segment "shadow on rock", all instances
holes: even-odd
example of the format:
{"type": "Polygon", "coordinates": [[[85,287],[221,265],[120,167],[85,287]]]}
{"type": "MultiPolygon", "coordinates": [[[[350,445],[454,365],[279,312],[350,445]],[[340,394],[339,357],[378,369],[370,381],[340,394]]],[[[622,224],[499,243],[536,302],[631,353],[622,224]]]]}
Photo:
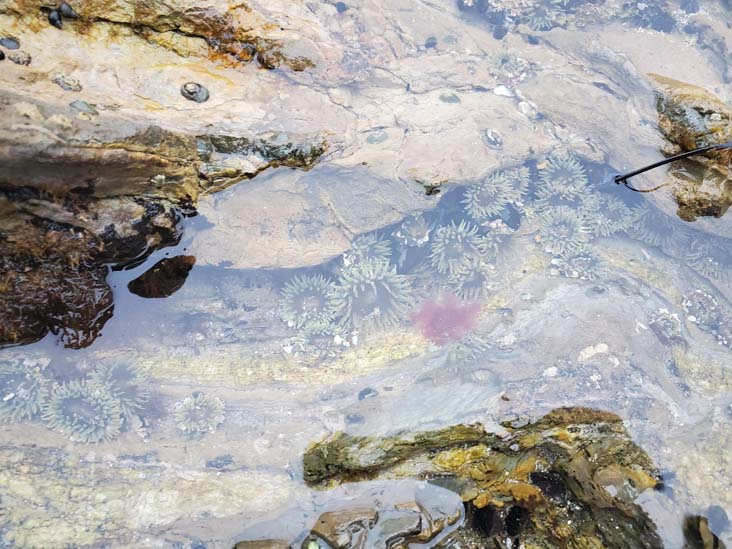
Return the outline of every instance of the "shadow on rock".
{"type": "Polygon", "coordinates": [[[195,257],[182,255],[171,258],[166,258],[159,261],[139,277],[129,283],[127,288],[134,294],[146,298],[161,298],[170,296],[182,287],[195,263],[195,257]]]}

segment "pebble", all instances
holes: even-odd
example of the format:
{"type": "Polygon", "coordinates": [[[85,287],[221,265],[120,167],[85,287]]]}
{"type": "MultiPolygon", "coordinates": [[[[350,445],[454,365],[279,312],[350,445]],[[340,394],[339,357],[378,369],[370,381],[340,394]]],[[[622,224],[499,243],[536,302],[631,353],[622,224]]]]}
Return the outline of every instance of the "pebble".
{"type": "Polygon", "coordinates": [[[74,78],[63,76],[65,75],[57,75],[52,78],[52,82],[60,86],[63,90],[67,91],[80,92],[82,89],[82,87],[78,80],[74,78]]]}
{"type": "Polygon", "coordinates": [[[371,388],[366,388],[362,390],[361,390],[358,395],[358,399],[359,401],[364,400],[368,398],[373,397],[378,395],[377,391],[371,388]]]}
{"type": "Polygon", "coordinates": [[[388,138],[388,133],[383,130],[376,130],[369,134],[370,135],[366,138],[366,142],[370,144],[377,144],[385,142],[388,138]]]}
{"type": "Polygon", "coordinates": [[[338,13],[342,13],[348,10],[349,9],[348,5],[341,1],[336,3],[335,6],[338,13]]]}
{"type": "Polygon", "coordinates": [[[581,350],[578,357],[578,362],[583,362],[599,354],[605,354],[609,352],[609,346],[604,343],[599,343],[593,346],[589,346],[581,350]]]}
{"type": "Polygon", "coordinates": [[[20,42],[16,39],[12,37],[4,37],[0,39],[0,45],[6,49],[11,50],[16,50],[20,48],[20,42]]]}
{"type": "Polygon", "coordinates": [[[512,97],[514,96],[514,92],[510,89],[504,85],[500,85],[495,88],[494,87],[493,93],[496,95],[506,97],[512,97]]]}
{"type": "Polygon", "coordinates": [[[80,100],[76,100],[69,104],[72,108],[80,112],[92,115],[98,115],[99,113],[95,108],[86,102],[80,100]]]}
{"type": "Polygon", "coordinates": [[[460,99],[456,94],[452,93],[444,93],[439,96],[440,101],[447,103],[454,104],[461,103],[460,99]]]}
{"type": "Polygon", "coordinates": [[[436,38],[437,37],[431,36],[426,39],[426,40],[424,44],[425,48],[429,49],[432,48],[436,48],[438,42],[436,38]]]}
{"type": "Polygon", "coordinates": [[[5,55],[3,51],[0,50],[0,61],[4,60],[5,59],[5,55]]]}
{"type": "Polygon", "coordinates": [[[558,369],[555,365],[544,370],[543,374],[541,374],[545,377],[552,378],[557,376],[559,372],[558,373],[558,369]]]}
{"type": "Polygon", "coordinates": [[[8,54],[8,58],[15,64],[23,66],[27,66],[31,64],[32,59],[31,55],[25,52],[18,51],[10,54],[8,54]]]}

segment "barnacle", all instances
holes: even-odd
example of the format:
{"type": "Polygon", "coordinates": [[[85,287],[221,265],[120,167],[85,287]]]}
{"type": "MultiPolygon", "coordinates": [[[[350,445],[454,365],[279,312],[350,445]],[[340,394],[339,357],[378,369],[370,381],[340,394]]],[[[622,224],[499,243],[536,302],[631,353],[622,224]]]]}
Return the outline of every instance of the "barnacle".
{"type": "Polygon", "coordinates": [[[544,250],[559,256],[579,251],[588,240],[590,235],[590,230],[588,222],[582,215],[567,207],[559,207],[543,212],[540,217],[539,237],[538,241],[544,250]]]}
{"type": "Polygon", "coordinates": [[[223,401],[217,397],[207,395],[202,392],[194,392],[192,395],[176,403],[174,409],[174,420],[177,427],[182,433],[191,438],[199,438],[208,433],[215,432],[225,419],[225,406],[223,401]]]}
{"type": "Polygon", "coordinates": [[[31,419],[39,413],[48,395],[47,382],[43,375],[43,370],[46,364],[45,362],[27,357],[16,356],[0,360],[0,419],[18,421],[31,419]]]}
{"type": "Polygon", "coordinates": [[[122,413],[114,398],[106,391],[85,381],[73,381],[56,387],[43,409],[43,419],[50,428],[66,435],[71,441],[86,443],[108,442],[119,435],[122,424],[122,413]]]}
{"type": "Polygon", "coordinates": [[[474,220],[481,221],[498,215],[511,200],[511,197],[515,194],[514,185],[506,172],[495,172],[486,177],[481,182],[468,186],[464,193],[462,202],[465,206],[466,211],[474,220]]]}
{"type": "Polygon", "coordinates": [[[555,267],[561,276],[569,278],[577,278],[583,280],[593,281],[603,277],[605,273],[605,267],[603,262],[595,255],[587,244],[583,244],[576,249],[568,251],[553,259],[552,263],[555,267]]]}
{"type": "Polygon", "coordinates": [[[618,232],[624,231],[630,227],[634,220],[633,214],[631,210],[623,201],[616,197],[608,195],[603,195],[598,198],[598,206],[592,216],[593,229],[596,236],[609,236],[618,232]]]}
{"type": "Polygon", "coordinates": [[[697,289],[684,295],[682,299],[682,305],[687,315],[688,320],[694,323],[701,329],[708,332],[715,332],[719,326],[722,315],[719,305],[715,297],[701,289],[697,289]]]}
{"type": "Polygon", "coordinates": [[[495,277],[495,267],[492,265],[481,260],[476,260],[464,269],[449,276],[448,279],[449,284],[455,294],[465,300],[477,300],[485,298],[491,288],[492,279],[495,277]]]}
{"type": "Polygon", "coordinates": [[[388,240],[381,238],[374,234],[367,234],[356,237],[351,243],[350,249],[343,254],[342,260],[345,267],[351,267],[356,264],[367,261],[383,261],[388,262],[391,254],[391,244],[388,240]]]}
{"type": "Polygon", "coordinates": [[[487,251],[487,241],[478,234],[478,229],[462,220],[458,226],[453,222],[449,225],[437,228],[433,239],[431,255],[431,262],[433,266],[439,273],[455,274],[470,266],[473,262],[483,257],[487,251]]]}
{"type": "Polygon", "coordinates": [[[336,310],[334,291],[335,287],[332,281],[321,275],[308,276],[298,275],[286,284],[282,292],[281,317],[289,325],[296,328],[301,328],[308,324],[321,324],[330,322],[334,317],[336,310]]]}
{"type": "Polygon", "coordinates": [[[92,386],[100,388],[111,396],[118,405],[125,419],[129,419],[140,411],[148,400],[150,395],[149,384],[149,375],[138,366],[125,362],[101,363],[89,376],[89,381],[92,386]]]}
{"type": "Polygon", "coordinates": [[[341,324],[369,331],[381,329],[397,324],[405,316],[411,305],[412,289],[409,280],[406,276],[397,273],[395,268],[383,262],[368,261],[357,265],[341,273],[336,290],[336,304],[341,316],[341,324]]]}
{"type": "Polygon", "coordinates": [[[732,270],[732,242],[727,239],[719,238],[715,239],[707,238],[704,240],[695,240],[691,242],[686,258],[688,264],[702,275],[717,282],[729,283],[730,279],[730,273],[732,270]]]}

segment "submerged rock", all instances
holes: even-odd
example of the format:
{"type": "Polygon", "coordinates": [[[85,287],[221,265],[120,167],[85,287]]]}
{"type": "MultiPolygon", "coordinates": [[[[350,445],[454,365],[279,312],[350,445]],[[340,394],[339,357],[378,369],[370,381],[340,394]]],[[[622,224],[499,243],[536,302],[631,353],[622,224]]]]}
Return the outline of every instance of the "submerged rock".
{"type": "Polygon", "coordinates": [[[303,458],[304,478],[309,485],[323,488],[359,480],[417,478],[456,491],[465,502],[468,518],[456,536],[477,536],[484,546],[509,547],[515,543],[535,547],[553,547],[568,544],[579,547],[661,547],[661,542],[653,522],[634,500],[643,491],[659,486],[660,474],[646,453],[630,440],[621,419],[613,414],[585,408],[561,408],[553,411],[537,421],[521,427],[505,422],[503,433],[490,434],[480,425],[461,425],[436,431],[413,433],[380,439],[338,433],[320,443],[309,446],[303,458]]]}
{"type": "MultiPolygon", "coordinates": [[[[656,87],[657,106],[660,128],[665,137],[674,147],[672,153],[683,152],[706,146],[732,141],[732,109],[714,95],[702,88],[659,75],[651,75],[656,87]]],[[[669,170],[674,196],[678,206],[678,216],[687,221],[693,221],[700,216],[722,217],[732,203],[732,172],[729,167],[732,157],[732,150],[710,151],[703,156],[696,156],[679,163],[669,170]]]]}

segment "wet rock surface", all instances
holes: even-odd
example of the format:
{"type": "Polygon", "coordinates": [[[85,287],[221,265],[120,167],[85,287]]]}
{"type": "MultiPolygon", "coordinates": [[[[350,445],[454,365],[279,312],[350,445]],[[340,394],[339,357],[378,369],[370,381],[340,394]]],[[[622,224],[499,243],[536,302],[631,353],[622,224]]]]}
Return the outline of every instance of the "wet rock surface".
{"type": "MultiPolygon", "coordinates": [[[[485,545],[511,546],[515,543],[539,547],[552,547],[568,543],[574,546],[623,547],[661,547],[661,542],[652,521],[634,501],[641,492],[659,486],[660,474],[644,451],[630,441],[620,419],[614,415],[583,408],[569,408],[554,411],[535,422],[521,427],[505,424],[505,431],[496,435],[488,434],[482,426],[460,426],[434,432],[414,433],[401,437],[374,439],[338,434],[309,448],[303,459],[304,477],[308,483],[322,487],[367,479],[398,479],[412,476],[457,491],[465,503],[468,517],[461,529],[477,533],[485,545]]],[[[444,539],[441,546],[451,546],[444,539]]]]}
{"type": "MultiPolygon", "coordinates": [[[[657,87],[657,105],[660,129],[673,147],[669,152],[684,152],[712,145],[725,143],[732,140],[732,111],[727,104],[703,88],[657,75],[651,75],[657,87]]],[[[680,162],[669,171],[672,181],[674,197],[678,205],[678,216],[687,221],[693,221],[700,216],[723,217],[732,202],[732,175],[729,166],[732,156],[728,150],[707,152],[704,157],[693,157],[680,162]]]]}
{"type": "MultiPolygon", "coordinates": [[[[583,513],[602,502],[601,521],[618,516],[654,541],[645,510],[668,547],[683,546],[682,523],[689,516],[687,539],[730,540],[712,506],[729,509],[729,435],[731,303],[728,213],[722,216],[715,170],[710,165],[708,197],[697,201],[699,184],[687,185],[694,225],[680,220],[674,193],[631,194],[605,180],[605,175],[660,160],[666,137],[659,125],[651,72],[698,85],[725,102],[728,98],[729,6],[717,3],[642,2],[381,2],[250,2],[242,4],[171,2],[69,2],[77,18],[61,5],[14,1],[0,4],[0,65],[2,233],[9,283],[0,277],[7,344],[44,339],[24,349],[3,349],[0,359],[0,434],[4,442],[2,544],[33,547],[110,545],[200,547],[274,538],[304,541],[309,533],[337,541],[350,529],[379,540],[435,533],[428,543],[480,547],[497,532],[539,539],[538,518],[561,512],[562,497],[577,501],[583,513]],[[585,435],[599,452],[604,435],[583,424],[568,440],[522,441],[517,451],[483,433],[517,477],[518,492],[471,471],[458,447],[423,455],[426,471],[437,469],[436,455],[456,457],[440,463],[442,476],[470,479],[455,492],[478,485],[487,504],[468,493],[473,514],[455,532],[437,524],[455,514],[411,493],[380,507],[365,487],[358,505],[302,483],[299,462],[309,443],[346,430],[352,440],[397,441],[411,433],[448,432],[451,424],[483,422],[488,433],[505,432],[495,423],[508,417],[534,418],[567,404],[617,412],[638,447],[628,446],[616,418],[597,419],[624,450],[642,447],[664,471],[665,492],[647,490],[632,502],[606,482],[631,478],[625,464],[588,481],[591,495],[574,486],[556,496],[554,478],[522,478],[514,466],[524,454],[552,464],[566,480],[599,470],[567,454],[585,435]],[[153,276],[165,253],[190,259],[160,286],[153,276]],[[208,91],[207,101],[188,100],[180,90],[189,81],[208,91]],[[470,323],[438,307],[444,294],[452,295],[470,323]],[[172,292],[166,299],[144,299],[128,291],[134,279],[146,295],[172,292]],[[426,303],[432,322],[426,327],[412,321],[426,303]],[[260,524],[285,516],[273,529],[250,532],[260,524]],[[362,525],[379,511],[386,522],[362,525]],[[285,510],[298,506],[297,522],[285,510]]],[[[387,473],[420,478],[409,459],[387,473]]],[[[668,180],[661,169],[638,183],[650,187],[668,180]]],[[[587,536],[615,537],[591,524],[587,536]]],[[[370,455],[377,477],[384,462],[370,455]]],[[[563,535],[560,523],[551,523],[551,535],[563,535]]],[[[528,425],[503,428],[535,434],[528,425]]]]}

